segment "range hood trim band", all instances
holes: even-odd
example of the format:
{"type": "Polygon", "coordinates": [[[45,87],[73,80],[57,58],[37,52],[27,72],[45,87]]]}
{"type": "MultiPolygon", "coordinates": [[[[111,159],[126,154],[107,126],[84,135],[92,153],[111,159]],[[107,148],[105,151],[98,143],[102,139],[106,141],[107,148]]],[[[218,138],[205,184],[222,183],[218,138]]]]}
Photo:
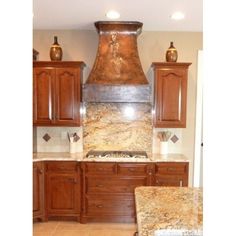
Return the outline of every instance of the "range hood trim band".
{"type": "Polygon", "coordinates": [[[144,103],[151,103],[151,86],[149,85],[106,85],[88,84],[84,84],[83,87],[83,102],[123,102],[144,103]]]}

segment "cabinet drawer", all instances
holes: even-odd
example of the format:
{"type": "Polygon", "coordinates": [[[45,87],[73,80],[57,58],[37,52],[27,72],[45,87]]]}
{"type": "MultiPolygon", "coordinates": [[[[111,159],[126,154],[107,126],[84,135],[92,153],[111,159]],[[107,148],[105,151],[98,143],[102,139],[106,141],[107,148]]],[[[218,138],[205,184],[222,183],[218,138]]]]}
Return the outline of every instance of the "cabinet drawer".
{"type": "Polygon", "coordinates": [[[181,174],[187,174],[188,172],[188,163],[177,163],[170,162],[166,163],[160,163],[156,164],[156,173],[159,174],[167,174],[169,175],[174,174],[172,175],[181,174]]]}
{"type": "Polygon", "coordinates": [[[97,215],[95,214],[101,215],[99,214],[108,215],[127,215],[134,216],[135,212],[135,208],[134,199],[114,198],[108,198],[105,196],[98,198],[88,198],[86,199],[87,211],[87,215],[97,215]]]}
{"type": "Polygon", "coordinates": [[[77,171],[77,162],[71,161],[49,161],[51,162],[46,162],[46,170],[49,171],[77,171]]]}
{"type": "Polygon", "coordinates": [[[84,163],[85,167],[85,170],[86,174],[98,174],[103,175],[116,173],[116,164],[114,163],[84,163]]]}
{"type": "Polygon", "coordinates": [[[188,185],[188,177],[184,176],[176,175],[177,176],[169,175],[156,175],[155,185],[158,186],[170,186],[183,187],[187,187],[188,185]]]}
{"type": "Polygon", "coordinates": [[[112,194],[117,194],[121,193],[134,194],[134,189],[139,186],[143,186],[147,185],[147,179],[146,177],[126,178],[96,178],[88,177],[90,178],[86,178],[86,193],[89,194],[103,193],[112,194]]]}
{"type": "Polygon", "coordinates": [[[146,175],[148,171],[148,165],[146,164],[134,164],[120,163],[122,164],[117,164],[117,168],[118,174],[123,175],[129,175],[127,176],[132,175],[130,176],[135,175],[146,175]]]}

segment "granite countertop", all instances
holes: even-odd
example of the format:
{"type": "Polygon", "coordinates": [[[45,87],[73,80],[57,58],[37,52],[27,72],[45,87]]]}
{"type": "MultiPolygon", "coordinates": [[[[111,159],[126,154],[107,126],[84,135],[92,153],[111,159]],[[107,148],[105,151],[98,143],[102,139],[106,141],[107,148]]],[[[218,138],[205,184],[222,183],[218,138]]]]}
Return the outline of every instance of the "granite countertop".
{"type": "Polygon", "coordinates": [[[168,236],[173,235],[189,235],[193,236],[198,235],[202,235],[203,209],[202,188],[178,187],[137,187],[135,190],[135,197],[137,217],[138,231],[138,236],[153,236],[164,235],[168,236]],[[172,234],[174,231],[179,233],[172,234]]]}
{"type": "Polygon", "coordinates": [[[54,160],[59,161],[57,160],[66,161],[76,161],[97,162],[189,162],[188,158],[182,154],[172,154],[164,155],[148,153],[148,158],[85,158],[86,153],[76,153],[72,154],[64,152],[49,152],[45,153],[43,152],[39,152],[37,153],[33,153],[33,161],[52,160],[54,160]]]}
{"type": "Polygon", "coordinates": [[[37,153],[33,153],[33,161],[53,160],[58,161],[79,161],[83,160],[83,153],[73,153],[73,154],[66,152],[39,152],[37,153]]]}

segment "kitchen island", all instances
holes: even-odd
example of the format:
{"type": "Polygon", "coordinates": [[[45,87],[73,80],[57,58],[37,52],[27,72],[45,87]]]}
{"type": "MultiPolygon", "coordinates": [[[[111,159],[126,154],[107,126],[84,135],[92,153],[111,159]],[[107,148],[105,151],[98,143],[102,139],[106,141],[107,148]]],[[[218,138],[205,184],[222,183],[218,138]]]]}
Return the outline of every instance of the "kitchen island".
{"type": "Polygon", "coordinates": [[[203,208],[202,195],[202,188],[176,187],[153,187],[137,187],[135,190],[135,199],[137,219],[138,231],[138,236],[153,236],[164,235],[168,236],[173,235],[177,236],[182,235],[188,235],[195,236],[202,235],[203,208]],[[174,234],[172,233],[177,232],[174,234]]]}

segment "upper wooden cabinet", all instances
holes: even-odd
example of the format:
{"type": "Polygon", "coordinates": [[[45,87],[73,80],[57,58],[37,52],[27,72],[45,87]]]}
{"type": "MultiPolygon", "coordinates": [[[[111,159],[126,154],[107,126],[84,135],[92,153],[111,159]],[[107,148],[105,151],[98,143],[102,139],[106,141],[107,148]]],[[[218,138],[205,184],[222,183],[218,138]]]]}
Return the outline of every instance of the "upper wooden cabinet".
{"type": "Polygon", "coordinates": [[[83,73],[83,69],[85,65],[83,62],[59,61],[60,62],[54,61],[34,61],[33,64],[33,121],[34,125],[40,126],[80,126],[80,112],[81,90],[81,86],[83,73]]]}
{"type": "Polygon", "coordinates": [[[177,63],[163,62],[165,63],[153,62],[152,66],[154,70],[154,112],[153,121],[154,127],[179,128],[186,128],[186,116],[187,94],[187,88],[188,68],[192,63],[177,63]]]}

